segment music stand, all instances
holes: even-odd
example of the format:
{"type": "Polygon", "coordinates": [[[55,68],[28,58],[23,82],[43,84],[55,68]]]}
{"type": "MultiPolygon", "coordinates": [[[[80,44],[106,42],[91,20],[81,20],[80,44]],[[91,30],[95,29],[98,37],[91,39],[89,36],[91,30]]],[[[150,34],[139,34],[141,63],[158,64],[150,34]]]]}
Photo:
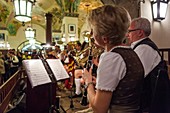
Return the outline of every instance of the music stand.
{"type": "MultiPolygon", "coordinates": [[[[67,111],[71,109],[72,110],[77,109],[79,108],[75,108],[73,102],[73,97],[72,99],[73,95],[72,96],[73,92],[73,87],[71,87],[70,92],[70,107],[66,110],[64,111],[67,111]]],[[[69,75],[70,79],[73,75],[72,72],[70,72],[69,75]]]]}
{"type": "Polygon", "coordinates": [[[27,83],[28,85],[27,89],[28,89],[26,101],[27,101],[26,103],[27,113],[37,113],[41,112],[42,113],[46,113],[48,112],[53,113],[54,110],[57,111],[56,108],[55,104],[56,92],[55,84],[57,81],[69,78],[69,76],[63,66],[60,60],[58,59],[45,59],[41,58],[43,59],[39,59],[25,60],[23,62],[23,66],[25,67],[27,75],[28,75],[27,83]],[[33,104],[31,101],[33,101],[34,100],[33,104]],[[35,105],[39,105],[38,107],[35,105]],[[35,98],[32,100],[30,99],[35,98]],[[57,67],[59,68],[56,68],[57,67]],[[39,71],[40,70],[42,71],[39,71]],[[42,99],[43,98],[45,99],[42,99]]]}
{"type": "Polygon", "coordinates": [[[60,111],[62,110],[64,113],[66,113],[66,112],[62,106],[63,105],[58,104],[60,103],[60,100],[61,96],[56,96],[56,102],[54,107],[53,105],[52,111],[53,109],[52,113],[53,113],[54,110],[56,113],[62,113],[60,111]],[[61,107],[61,110],[60,109],[61,107]]]}

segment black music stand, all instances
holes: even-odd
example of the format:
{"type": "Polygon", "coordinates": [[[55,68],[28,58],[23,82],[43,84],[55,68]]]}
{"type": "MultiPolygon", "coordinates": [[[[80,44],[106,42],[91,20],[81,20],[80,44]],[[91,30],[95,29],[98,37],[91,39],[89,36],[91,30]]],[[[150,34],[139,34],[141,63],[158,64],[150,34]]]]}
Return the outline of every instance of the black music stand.
{"type": "Polygon", "coordinates": [[[23,62],[23,66],[25,67],[27,75],[28,75],[27,83],[28,85],[27,90],[26,107],[27,110],[25,111],[28,113],[49,113],[53,113],[53,111],[57,111],[55,103],[56,95],[56,82],[64,79],[69,78],[69,76],[66,71],[62,65],[61,61],[58,59],[45,59],[41,58],[43,59],[24,60],[23,62]],[[36,106],[37,104],[38,106],[38,107],[36,106]],[[59,68],[56,68],[57,67],[59,68]],[[42,71],[39,71],[40,70],[42,71]],[[40,80],[42,81],[39,81],[40,80]]]}
{"type": "Polygon", "coordinates": [[[61,96],[56,96],[56,100],[55,107],[54,105],[51,111],[53,113],[54,110],[56,113],[62,113],[60,112],[61,110],[65,113],[66,113],[66,112],[63,107],[63,106],[59,104],[60,102],[60,100],[61,96]],[[61,108],[61,109],[60,110],[60,108],[61,108]]]}
{"type": "MultiPolygon", "coordinates": [[[[71,87],[70,92],[70,107],[66,110],[64,111],[67,111],[71,109],[72,110],[77,109],[79,108],[75,108],[73,102],[73,97],[72,99],[73,95],[73,89],[74,91],[73,87],[71,87]]],[[[70,79],[73,75],[72,72],[70,72],[69,75],[70,79]]]]}

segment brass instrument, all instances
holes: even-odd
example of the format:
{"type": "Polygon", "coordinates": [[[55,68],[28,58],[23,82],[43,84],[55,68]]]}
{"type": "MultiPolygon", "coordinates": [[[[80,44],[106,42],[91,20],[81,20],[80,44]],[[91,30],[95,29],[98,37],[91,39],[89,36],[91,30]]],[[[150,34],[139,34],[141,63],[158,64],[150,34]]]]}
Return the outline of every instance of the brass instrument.
{"type": "Polygon", "coordinates": [[[79,52],[76,53],[76,57],[75,58],[78,64],[78,66],[83,67],[84,67],[84,66],[86,63],[88,59],[90,49],[93,57],[94,58],[95,56],[95,58],[99,56],[100,56],[104,49],[100,48],[95,46],[94,41],[91,37],[92,35],[93,34],[88,31],[84,31],[83,34],[84,37],[88,37],[89,43],[86,44],[89,44],[85,46],[84,49],[79,52]]]}
{"type": "Polygon", "coordinates": [[[76,53],[76,58],[75,58],[77,62],[79,67],[83,67],[87,61],[88,59],[88,52],[90,48],[91,47],[88,47],[80,52],[76,53]]]}
{"type": "Polygon", "coordinates": [[[76,58],[75,58],[78,64],[78,66],[84,66],[88,59],[89,54],[89,50],[92,48],[92,54],[93,58],[95,58],[101,55],[102,52],[103,54],[104,49],[93,46],[91,47],[90,45],[89,47],[88,47],[80,52],[76,53],[76,58]]]}

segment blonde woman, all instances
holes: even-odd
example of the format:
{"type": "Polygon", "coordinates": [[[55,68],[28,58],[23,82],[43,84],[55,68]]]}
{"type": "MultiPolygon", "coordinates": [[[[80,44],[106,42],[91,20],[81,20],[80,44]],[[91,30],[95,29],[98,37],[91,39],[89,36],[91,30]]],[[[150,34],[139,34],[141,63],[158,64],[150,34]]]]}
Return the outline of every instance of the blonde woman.
{"type": "Polygon", "coordinates": [[[105,51],[100,57],[98,66],[97,73],[96,85],[94,87],[91,71],[87,71],[87,69],[84,69],[84,73],[83,77],[86,83],[89,99],[90,104],[92,108],[95,113],[138,113],[140,108],[140,96],[144,75],[144,70],[141,62],[135,52],[128,46],[124,46],[122,43],[130,23],[130,17],[127,11],[123,7],[108,5],[104,5],[106,6],[99,7],[93,10],[89,14],[88,21],[91,28],[93,32],[93,36],[96,44],[101,47],[105,49],[105,51]]]}

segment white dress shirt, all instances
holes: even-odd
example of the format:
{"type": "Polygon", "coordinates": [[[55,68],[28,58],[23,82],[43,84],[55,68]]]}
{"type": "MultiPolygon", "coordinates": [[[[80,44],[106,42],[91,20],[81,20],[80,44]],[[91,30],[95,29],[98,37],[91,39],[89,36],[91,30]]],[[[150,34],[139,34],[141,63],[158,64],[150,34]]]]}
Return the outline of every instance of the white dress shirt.
{"type": "MultiPolygon", "coordinates": [[[[136,47],[134,51],[136,52],[140,59],[143,65],[145,73],[145,77],[156,67],[161,60],[161,58],[157,51],[153,49],[153,48],[148,45],[144,44],[140,44],[140,45],[136,47]]],[[[144,39],[140,39],[142,40],[139,40],[135,42],[134,41],[131,45],[132,48],[138,43],[144,39]]]]}

